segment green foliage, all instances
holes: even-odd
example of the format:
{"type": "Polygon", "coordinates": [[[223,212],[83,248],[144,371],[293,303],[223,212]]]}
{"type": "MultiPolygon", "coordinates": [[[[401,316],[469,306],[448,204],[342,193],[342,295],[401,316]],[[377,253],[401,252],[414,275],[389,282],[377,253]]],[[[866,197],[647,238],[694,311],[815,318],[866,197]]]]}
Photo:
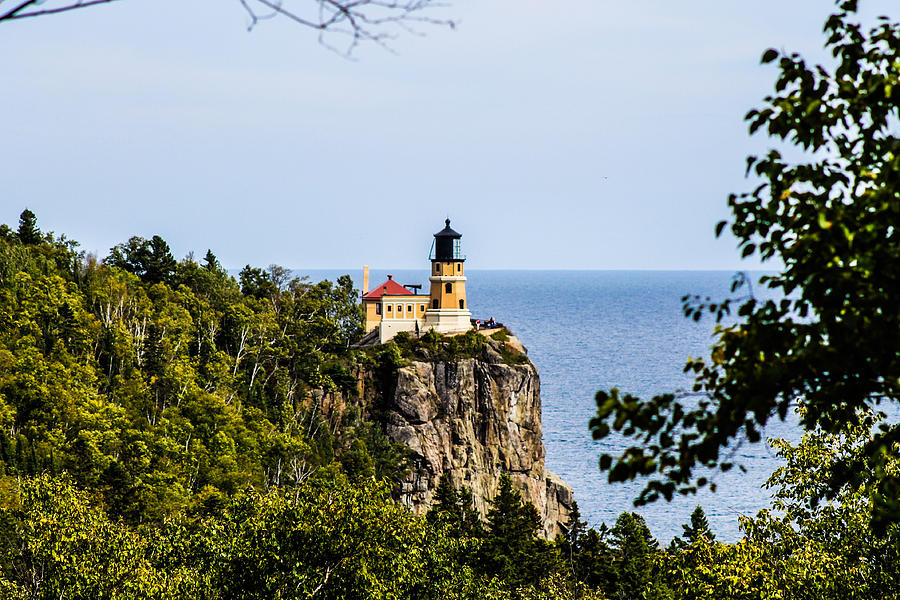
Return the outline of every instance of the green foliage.
{"type": "Polygon", "coordinates": [[[110,255],[105,259],[106,263],[139,276],[144,283],[152,284],[163,283],[171,284],[176,268],[176,262],[167,244],[160,236],[156,235],[149,240],[136,236],[129,239],[127,243],[120,244],[111,249],[110,255]]]}
{"type": "Polygon", "coordinates": [[[479,552],[479,563],[486,573],[496,576],[514,586],[535,585],[559,568],[559,556],[555,547],[546,541],[535,536],[542,523],[536,508],[530,503],[523,501],[521,493],[513,487],[510,477],[504,473],[501,477],[497,494],[491,501],[492,506],[487,515],[486,527],[487,533],[479,552]]]}
{"type": "Polygon", "coordinates": [[[502,328],[497,331],[491,334],[490,337],[496,341],[505,342],[509,340],[509,333],[506,328],[502,328]]]}
{"type": "Polygon", "coordinates": [[[164,573],[152,570],[146,558],[146,542],[132,531],[109,520],[101,509],[92,506],[87,495],[76,491],[66,482],[41,476],[33,480],[25,480],[19,490],[4,490],[8,494],[17,492],[16,498],[0,508],[0,589],[6,598],[74,599],[91,598],[166,598],[164,573]]]}
{"type": "Polygon", "coordinates": [[[32,211],[26,208],[20,215],[19,224],[17,231],[17,236],[20,242],[24,245],[32,245],[39,244],[42,240],[40,231],[37,227],[36,216],[32,211]]]}
{"type": "MultiPolygon", "coordinates": [[[[718,224],[717,234],[728,228],[737,238],[742,254],[783,265],[777,274],[760,279],[776,299],[757,300],[744,275],[736,277],[734,289],[745,288],[746,295],[715,303],[685,297],[685,313],[696,320],[706,311],[721,319],[737,310],[738,324],[718,327],[710,361],[690,360],[684,369],[696,377],[691,393],[702,398],[694,407],[669,394],[646,400],[604,392],[597,393],[598,415],[591,425],[598,439],[613,429],[641,441],[617,458],[605,456],[600,463],[614,482],[653,474],[638,502],[690,492],[709,483],[694,473],[698,467],[729,469],[734,465],[720,451],[740,437],[756,443],[770,417],[784,419],[800,398],[806,405],[800,424],[806,429],[836,433],[845,424],[859,424],[874,404],[900,401],[900,312],[900,246],[897,241],[900,139],[897,134],[900,26],[885,17],[867,31],[854,20],[856,1],[841,0],[825,24],[826,48],[834,59],[827,65],[808,65],[800,55],[767,49],[762,60],[778,67],[774,93],[746,116],[751,132],[764,131],[778,142],[792,145],[791,161],[775,149],[747,159],[747,172],[760,181],[753,191],[729,197],[733,220],[718,224]]],[[[815,490],[816,498],[833,498],[860,473],[873,473],[872,495],[881,525],[900,519],[900,480],[885,469],[885,461],[900,438],[900,424],[884,424],[853,462],[834,464],[828,483],[815,490]]]]}
{"type": "Polygon", "coordinates": [[[361,598],[407,597],[432,574],[421,566],[429,564],[428,530],[424,522],[387,499],[387,488],[372,481],[348,485],[340,480],[315,478],[292,492],[244,497],[229,510],[223,528],[217,523],[205,535],[218,537],[217,543],[227,543],[227,553],[212,564],[226,598],[261,598],[286,597],[361,598]]]}
{"type": "Polygon", "coordinates": [[[808,432],[796,447],[780,439],[773,443],[785,465],[776,470],[766,485],[775,489],[773,511],[763,511],[754,519],[742,519],[742,526],[749,542],[763,549],[766,560],[780,562],[778,586],[790,590],[802,590],[818,598],[887,598],[900,596],[900,531],[895,523],[881,527],[877,503],[872,500],[872,491],[878,489],[878,479],[885,476],[896,477],[900,472],[896,445],[884,462],[885,474],[865,473],[852,483],[841,488],[830,502],[817,502],[823,488],[828,487],[836,464],[852,463],[868,450],[878,418],[870,415],[857,425],[847,425],[837,434],[824,433],[820,430],[808,432]]]}
{"type": "Polygon", "coordinates": [[[398,348],[402,356],[406,359],[430,360],[448,362],[480,357],[483,349],[487,344],[485,338],[474,330],[470,330],[461,335],[445,336],[430,328],[418,339],[414,338],[407,332],[399,332],[391,342],[398,348]]]}
{"type": "MultiPolygon", "coordinates": [[[[773,510],[763,510],[755,518],[741,517],[741,525],[746,537],[734,544],[721,544],[702,536],[669,552],[664,563],[666,581],[678,598],[693,599],[728,598],[814,598],[827,600],[895,598],[900,594],[900,540],[895,523],[882,531],[875,526],[876,510],[871,498],[872,477],[865,477],[851,486],[844,486],[831,502],[817,502],[813,500],[821,489],[829,486],[834,464],[844,462],[865,451],[877,420],[869,415],[858,425],[848,425],[838,434],[807,432],[796,447],[782,440],[773,442],[785,464],[768,479],[767,486],[774,489],[773,510]]],[[[895,473],[899,466],[895,454],[888,462],[888,468],[895,473]]]]}
{"type": "Polygon", "coordinates": [[[682,536],[673,538],[671,543],[669,549],[674,551],[685,547],[700,541],[707,541],[711,542],[715,540],[715,536],[710,529],[708,521],[702,507],[698,505],[691,514],[689,524],[682,525],[683,531],[682,536]]]}
{"type": "Polygon", "coordinates": [[[577,503],[573,503],[573,509],[569,519],[563,528],[563,533],[557,537],[556,544],[563,560],[567,565],[573,579],[579,584],[591,589],[610,588],[611,582],[615,581],[614,558],[613,550],[607,542],[609,530],[603,523],[599,529],[588,529],[586,522],[581,520],[577,503]]]}
{"type": "Polygon", "coordinates": [[[204,511],[247,487],[294,486],[347,451],[347,463],[370,456],[377,477],[394,478],[404,465],[373,429],[360,422],[340,434],[336,445],[329,415],[323,414],[323,399],[338,394],[355,395],[356,379],[345,365],[352,361],[349,344],[361,331],[361,315],[350,277],[313,284],[292,278],[274,296],[261,299],[243,294],[209,251],[203,268],[189,258],[176,264],[164,239],[134,237],[112,249],[105,265],[75,252],[76,244],[47,235],[25,248],[18,236],[0,240],[0,460],[5,474],[20,476],[66,471],[76,484],[94,491],[110,514],[129,523],[159,522],[183,511],[204,511]]]}
{"type": "Polygon", "coordinates": [[[432,506],[425,516],[428,522],[445,526],[449,534],[456,538],[479,538],[483,536],[484,532],[480,517],[475,508],[473,496],[470,490],[463,485],[458,492],[453,486],[447,473],[443,473],[435,492],[432,506]]]}
{"type": "Polygon", "coordinates": [[[658,555],[658,544],[651,534],[642,517],[638,514],[625,512],[620,515],[610,532],[611,544],[614,550],[614,568],[615,578],[608,586],[608,594],[626,600],[645,598],[667,598],[671,594],[663,582],[655,560],[658,555]]]}

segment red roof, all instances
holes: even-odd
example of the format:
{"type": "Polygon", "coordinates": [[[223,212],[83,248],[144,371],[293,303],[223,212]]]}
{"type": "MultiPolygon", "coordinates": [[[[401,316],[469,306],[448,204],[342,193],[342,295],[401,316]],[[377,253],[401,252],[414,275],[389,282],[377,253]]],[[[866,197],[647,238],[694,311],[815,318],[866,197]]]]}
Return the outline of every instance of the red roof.
{"type": "Polygon", "coordinates": [[[390,296],[407,295],[414,295],[414,293],[393,280],[391,275],[389,275],[387,280],[382,284],[374,288],[369,292],[363,296],[363,299],[376,299],[386,295],[390,296]]]}

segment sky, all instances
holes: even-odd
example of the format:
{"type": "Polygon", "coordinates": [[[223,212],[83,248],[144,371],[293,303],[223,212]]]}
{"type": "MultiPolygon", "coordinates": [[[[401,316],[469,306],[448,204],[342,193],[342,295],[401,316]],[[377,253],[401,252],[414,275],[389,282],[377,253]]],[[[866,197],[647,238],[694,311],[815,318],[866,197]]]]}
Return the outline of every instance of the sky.
{"type": "MultiPolygon", "coordinates": [[[[41,229],[63,233],[100,257],[132,235],[162,235],[177,257],[211,248],[226,267],[278,264],[295,269],[422,268],[433,238],[447,216],[461,234],[469,269],[755,269],[760,263],[740,260],[733,237],[714,238],[714,223],[728,217],[727,195],[752,188],[743,173],[746,154],[765,151],[767,140],[749,136],[742,116],[772,89],[776,69],[758,64],[766,47],[793,50],[822,61],[822,24],[834,5],[822,0],[735,2],[708,1],[504,0],[455,1],[432,15],[456,20],[455,29],[422,25],[390,42],[391,50],[365,45],[348,58],[321,45],[314,32],[283,19],[266,20],[252,30],[238,0],[122,0],[108,5],[0,25],[0,221],[15,225],[24,206],[36,212],[41,229]]],[[[868,12],[890,11],[891,2],[862,2],[868,12]]]]}

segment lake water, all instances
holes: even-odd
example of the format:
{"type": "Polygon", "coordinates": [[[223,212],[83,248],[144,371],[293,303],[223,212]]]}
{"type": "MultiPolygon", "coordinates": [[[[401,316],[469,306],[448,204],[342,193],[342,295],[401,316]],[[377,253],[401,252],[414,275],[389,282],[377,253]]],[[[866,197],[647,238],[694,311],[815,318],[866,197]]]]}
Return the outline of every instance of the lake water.
{"type": "MultiPolygon", "coordinates": [[[[614,387],[642,397],[689,388],[691,379],[681,371],[688,356],[707,356],[714,324],[710,318],[697,323],[682,316],[681,296],[693,293],[720,299],[729,296],[732,272],[658,271],[481,271],[468,271],[467,293],[473,317],[502,321],[521,339],[542,377],[543,427],[547,466],[572,486],[583,517],[592,527],[604,522],[611,526],[622,511],[633,510],[643,515],[655,536],[664,544],[679,533],[697,504],[703,505],[713,531],[723,542],[739,539],[738,515],[752,515],[769,503],[769,492],[761,487],[779,461],[766,444],[745,444],[735,453],[735,460],[748,470],[716,475],[717,493],[703,492],[634,509],[632,502],[644,483],[609,484],[596,466],[601,451],[620,452],[629,442],[614,435],[601,442],[592,441],[587,423],[595,412],[594,393],[614,387]]],[[[400,283],[428,285],[428,271],[397,271],[391,272],[400,283]]],[[[765,432],[768,437],[799,438],[796,426],[775,421],[765,432]]],[[[312,280],[331,279],[346,271],[297,271],[295,275],[309,275],[312,280]]],[[[373,286],[386,279],[387,271],[372,271],[370,281],[373,286]]],[[[360,287],[360,269],[348,272],[360,287]]]]}

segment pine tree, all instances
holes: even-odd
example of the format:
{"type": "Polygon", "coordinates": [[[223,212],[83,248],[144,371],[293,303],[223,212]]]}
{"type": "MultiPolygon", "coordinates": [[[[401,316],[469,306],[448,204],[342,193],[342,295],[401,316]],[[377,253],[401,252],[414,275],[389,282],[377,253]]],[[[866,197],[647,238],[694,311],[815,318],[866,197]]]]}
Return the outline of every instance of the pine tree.
{"type": "Polygon", "coordinates": [[[496,575],[513,587],[538,583],[540,579],[559,567],[559,557],[556,547],[536,537],[542,519],[534,505],[523,500],[520,492],[513,488],[510,477],[504,473],[501,477],[498,493],[491,501],[492,507],[487,515],[487,535],[481,550],[481,567],[490,575],[496,575]]]}
{"type": "Polygon", "coordinates": [[[204,258],[204,263],[203,268],[209,271],[217,271],[220,267],[218,260],[214,253],[209,248],[204,258]]]}
{"type": "Polygon", "coordinates": [[[669,551],[676,551],[701,540],[710,542],[715,540],[715,536],[712,532],[702,507],[699,504],[692,513],[690,517],[690,524],[682,524],[683,532],[681,537],[674,537],[669,547],[669,551]]]}
{"type": "Polygon", "coordinates": [[[372,459],[363,440],[356,438],[351,443],[349,448],[344,452],[340,458],[341,465],[351,482],[359,482],[375,478],[375,471],[372,459]]]}
{"type": "Polygon", "coordinates": [[[19,239],[23,245],[34,245],[41,243],[41,235],[36,223],[36,216],[32,211],[27,208],[20,214],[19,225],[17,233],[19,239]]]}
{"type": "Polygon", "coordinates": [[[567,523],[561,527],[562,532],[557,535],[556,543],[564,560],[568,562],[571,570],[578,579],[578,570],[576,567],[576,556],[580,550],[582,539],[585,534],[587,523],[580,518],[580,513],[577,503],[573,501],[573,506],[567,523]]]}
{"type": "Polygon", "coordinates": [[[176,269],[177,264],[166,241],[156,234],[151,239],[149,243],[149,257],[145,269],[143,280],[149,283],[169,283],[176,269]]]}
{"type": "Polygon", "coordinates": [[[683,537],[689,544],[702,539],[710,541],[715,541],[715,535],[711,532],[708,521],[701,506],[699,504],[692,513],[690,517],[690,525],[682,525],[683,529],[683,537]]]}
{"type": "Polygon", "coordinates": [[[461,521],[461,516],[459,497],[458,493],[451,483],[447,472],[442,474],[434,494],[434,501],[432,506],[426,514],[426,518],[429,522],[434,523],[441,521],[453,523],[461,521]]]}
{"type": "Polygon", "coordinates": [[[658,550],[658,543],[652,536],[643,518],[635,513],[624,512],[620,515],[611,531],[613,545],[616,549],[615,564],[615,573],[616,579],[612,590],[607,590],[611,596],[628,600],[664,598],[667,591],[654,567],[653,555],[658,550]]]}
{"type": "Polygon", "coordinates": [[[480,537],[484,533],[480,516],[475,508],[472,492],[463,485],[458,492],[452,484],[449,475],[445,472],[441,477],[435,492],[433,505],[426,515],[426,519],[431,523],[442,523],[447,524],[451,536],[459,538],[466,537],[480,537]]]}

